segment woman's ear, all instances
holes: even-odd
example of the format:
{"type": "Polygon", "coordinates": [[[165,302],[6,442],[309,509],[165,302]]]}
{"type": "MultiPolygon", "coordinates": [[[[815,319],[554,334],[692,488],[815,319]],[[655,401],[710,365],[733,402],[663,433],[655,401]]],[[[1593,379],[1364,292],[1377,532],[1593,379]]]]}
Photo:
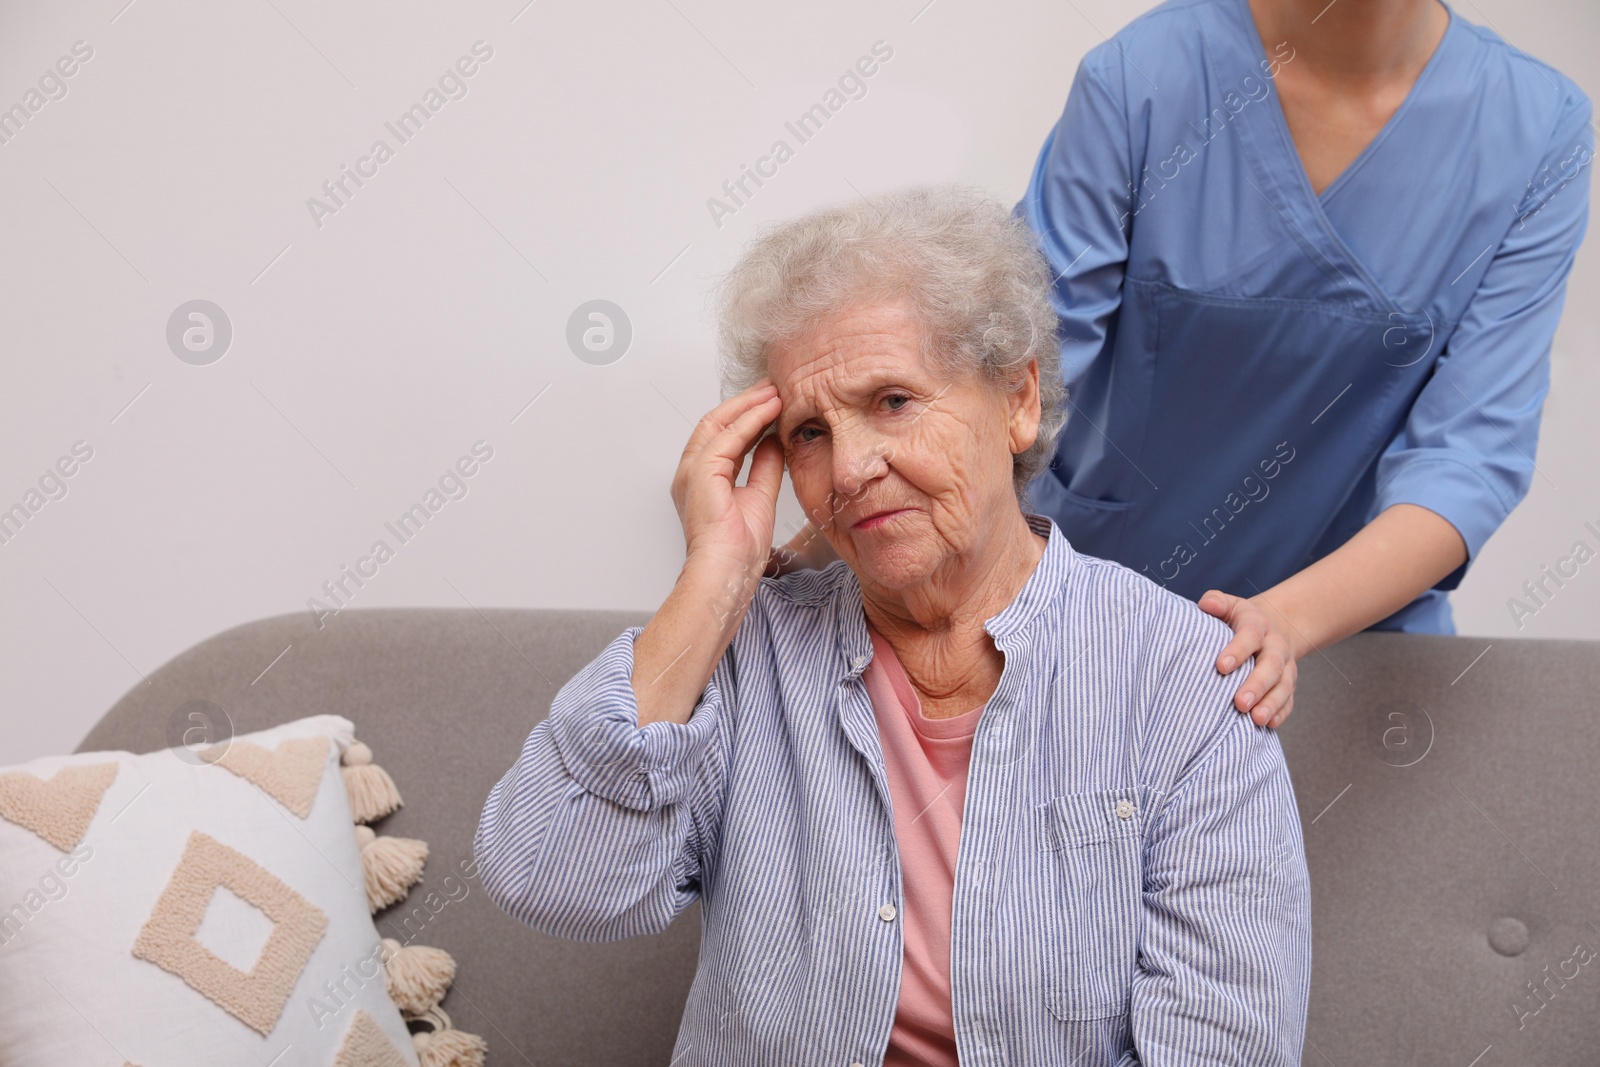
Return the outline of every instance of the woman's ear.
{"type": "Polygon", "coordinates": [[[1042,413],[1039,384],[1039,370],[1037,358],[1029,360],[1024,379],[1016,389],[1008,395],[1009,413],[1008,431],[1010,451],[1014,454],[1019,454],[1031,447],[1037,439],[1042,413]]]}

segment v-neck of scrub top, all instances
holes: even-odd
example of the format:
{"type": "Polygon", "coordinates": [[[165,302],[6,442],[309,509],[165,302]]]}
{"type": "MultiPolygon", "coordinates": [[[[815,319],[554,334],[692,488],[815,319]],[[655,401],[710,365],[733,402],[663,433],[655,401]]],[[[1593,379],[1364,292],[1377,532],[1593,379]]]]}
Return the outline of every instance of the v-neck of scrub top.
{"type": "MultiPolygon", "coordinates": [[[[1336,178],[1319,194],[1313,189],[1292,135],[1277,92],[1271,92],[1265,102],[1273,119],[1267,124],[1240,123],[1242,139],[1260,171],[1269,176],[1278,199],[1268,198],[1280,210],[1289,210],[1315,235],[1322,237],[1331,261],[1345,263],[1372,296],[1386,304],[1391,312],[1405,313],[1404,301],[1369,265],[1371,258],[1361,253],[1374,202],[1382,203],[1382,197],[1339,196],[1348,186],[1358,183],[1366,172],[1381,176],[1383,147],[1414,111],[1425,105],[1439,78],[1438,72],[1452,62],[1456,49],[1452,42],[1462,31],[1458,17],[1450,6],[1438,0],[1447,14],[1447,24],[1441,38],[1394,113],[1336,178]],[[1346,204],[1355,206],[1348,212],[1339,211],[1346,204]]],[[[1252,66],[1271,62],[1247,0],[1230,0],[1234,21],[1252,66]]],[[[1392,237],[1386,225],[1378,236],[1392,237]]]]}

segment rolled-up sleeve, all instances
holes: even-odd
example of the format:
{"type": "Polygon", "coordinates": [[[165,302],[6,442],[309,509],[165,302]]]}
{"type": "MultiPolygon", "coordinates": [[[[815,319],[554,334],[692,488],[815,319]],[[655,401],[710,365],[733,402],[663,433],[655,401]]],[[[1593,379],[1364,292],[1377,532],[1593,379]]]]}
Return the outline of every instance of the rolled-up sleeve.
{"type": "MultiPolygon", "coordinates": [[[[1589,101],[1574,89],[1540,166],[1531,177],[1528,194],[1478,279],[1472,298],[1400,431],[1380,458],[1372,516],[1400,502],[1424,506],[1452,523],[1465,542],[1470,562],[1528,491],[1533,476],[1541,412],[1550,385],[1550,349],[1563,306],[1567,277],[1586,228],[1594,144],[1589,101]]],[[[1465,565],[1437,585],[1442,589],[1455,589],[1465,572],[1465,565]]],[[[1477,277],[1469,263],[1462,273],[1477,277]]]]}
{"type": "Polygon", "coordinates": [[[1131,1025],[1138,1058],[1123,1061],[1151,1067],[1229,1063],[1245,1067],[1283,1067],[1300,1064],[1311,970],[1310,890],[1300,825],[1288,770],[1275,732],[1237,713],[1172,786],[1151,823],[1146,849],[1144,916],[1138,965],[1131,989],[1131,1025]]]}
{"type": "Polygon", "coordinates": [[[643,627],[629,627],[558,691],[548,717],[531,731],[515,763],[489,792],[473,841],[476,861],[487,895],[513,917],[544,932],[576,940],[605,941],[661,931],[698,896],[703,858],[716,833],[726,762],[723,689],[713,679],[685,724],[660,720],[640,728],[631,680],[634,644],[643,627]]]}

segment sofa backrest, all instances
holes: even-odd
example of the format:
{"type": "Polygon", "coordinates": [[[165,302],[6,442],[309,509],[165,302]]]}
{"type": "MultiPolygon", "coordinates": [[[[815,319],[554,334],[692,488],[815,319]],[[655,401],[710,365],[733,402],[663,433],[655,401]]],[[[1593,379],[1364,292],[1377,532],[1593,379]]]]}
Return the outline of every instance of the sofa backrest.
{"type": "MultiPolygon", "coordinates": [[[[1279,733],[1293,776],[1313,884],[1313,986],[1304,1062],[1318,1065],[1600,1063],[1600,708],[1600,644],[1364,634],[1304,660],[1296,710],[1279,733]]],[[[161,749],[180,704],[202,698],[224,709],[239,734],[320,712],[345,715],[397,782],[407,805],[376,828],[429,843],[428,873],[405,901],[375,916],[383,935],[443,948],[457,957],[459,977],[443,1004],[456,1026],[488,1040],[491,1065],[626,1066],[667,1064],[695,966],[701,918],[693,906],[662,935],[609,944],[565,943],[520,926],[493,905],[476,882],[441,906],[443,876],[468,858],[481,805],[563,683],[627,625],[645,623],[647,614],[532,610],[391,609],[342,612],[319,630],[306,612],[253,622],[212,637],[163,666],[116,704],[84,739],[78,751],[161,749]]]]}

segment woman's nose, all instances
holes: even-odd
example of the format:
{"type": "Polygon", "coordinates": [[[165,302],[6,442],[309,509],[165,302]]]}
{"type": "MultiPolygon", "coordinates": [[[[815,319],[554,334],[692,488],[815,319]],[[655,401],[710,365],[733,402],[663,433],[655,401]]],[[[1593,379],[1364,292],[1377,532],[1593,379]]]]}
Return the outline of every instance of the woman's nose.
{"type": "Polygon", "coordinates": [[[835,490],[845,496],[854,496],[860,493],[866,485],[884,473],[888,465],[888,448],[878,435],[859,432],[835,434],[833,454],[835,490]]]}

